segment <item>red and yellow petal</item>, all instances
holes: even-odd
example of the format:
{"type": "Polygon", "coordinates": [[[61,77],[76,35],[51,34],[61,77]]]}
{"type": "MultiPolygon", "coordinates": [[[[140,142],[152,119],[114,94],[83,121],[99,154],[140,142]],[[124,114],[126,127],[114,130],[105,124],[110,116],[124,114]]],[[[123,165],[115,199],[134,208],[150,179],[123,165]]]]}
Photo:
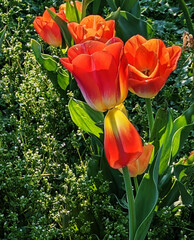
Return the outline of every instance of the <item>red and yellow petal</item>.
{"type": "Polygon", "coordinates": [[[94,109],[102,112],[110,108],[114,107],[117,103],[118,79],[117,74],[118,68],[112,55],[111,55],[106,52],[97,52],[92,55],[82,54],[78,56],[72,61],[73,65],[73,70],[74,76],[83,95],[88,104],[94,109]]]}
{"type": "Polygon", "coordinates": [[[105,154],[109,164],[112,168],[118,169],[128,165],[128,163],[137,159],[141,154],[143,150],[142,146],[142,142],[140,137],[137,131],[133,125],[130,122],[126,116],[123,112],[116,108],[112,110],[108,111],[108,112],[105,118],[104,127],[104,133],[105,135],[104,140],[105,154]]]}

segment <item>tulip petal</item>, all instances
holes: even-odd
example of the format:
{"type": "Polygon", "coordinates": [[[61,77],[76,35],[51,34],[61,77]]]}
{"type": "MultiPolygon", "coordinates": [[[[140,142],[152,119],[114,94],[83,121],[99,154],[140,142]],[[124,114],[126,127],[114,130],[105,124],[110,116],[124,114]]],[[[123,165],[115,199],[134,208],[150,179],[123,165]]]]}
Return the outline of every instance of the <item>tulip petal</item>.
{"type": "Polygon", "coordinates": [[[72,61],[73,67],[74,76],[83,95],[88,104],[94,109],[102,112],[110,108],[114,107],[117,102],[118,76],[117,78],[118,67],[115,62],[113,56],[105,52],[97,52],[91,55],[82,54],[78,56],[72,61]]]}
{"type": "Polygon", "coordinates": [[[130,122],[126,116],[123,112],[116,108],[112,110],[108,111],[108,112],[105,118],[104,127],[104,131],[105,135],[104,140],[105,151],[106,157],[110,166],[113,168],[118,169],[128,165],[128,163],[135,160],[141,155],[142,151],[142,142],[140,137],[137,131],[133,125],[130,122]]]}
{"type": "Polygon", "coordinates": [[[129,172],[131,177],[135,177],[144,173],[147,168],[153,151],[154,147],[152,144],[148,144],[143,147],[143,151],[139,158],[137,160],[130,162],[129,162],[128,166],[129,172]]]}
{"type": "Polygon", "coordinates": [[[179,58],[181,54],[181,47],[177,46],[171,46],[173,47],[168,47],[167,49],[169,54],[170,60],[170,66],[172,67],[172,71],[176,69],[176,66],[179,58]]]}
{"type": "Polygon", "coordinates": [[[140,35],[136,35],[132,37],[125,43],[124,50],[125,53],[128,61],[128,63],[133,65],[134,63],[136,52],[139,47],[148,40],[145,39],[145,38],[140,35]]]}
{"type": "Polygon", "coordinates": [[[96,52],[98,51],[102,51],[105,47],[106,45],[104,43],[96,41],[88,41],[86,42],[72,46],[68,51],[68,57],[70,60],[71,61],[76,57],[81,54],[86,54],[91,55],[96,52]]]}
{"type": "Polygon", "coordinates": [[[68,58],[60,58],[60,62],[62,63],[64,67],[72,73],[73,71],[73,66],[71,62],[70,62],[68,58]]]}
{"type": "Polygon", "coordinates": [[[115,24],[114,20],[109,20],[107,21],[104,19],[99,15],[90,15],[84,18],[83,18],[79,24],[77,23],[72,22],[68,24],[68,27],[69,31],[73,38],[76,44],[79,43],[84,42],[88,40],[95,40],[103,42],[107,42],[110,38],[114,37],[115,28],[115,24]]]}

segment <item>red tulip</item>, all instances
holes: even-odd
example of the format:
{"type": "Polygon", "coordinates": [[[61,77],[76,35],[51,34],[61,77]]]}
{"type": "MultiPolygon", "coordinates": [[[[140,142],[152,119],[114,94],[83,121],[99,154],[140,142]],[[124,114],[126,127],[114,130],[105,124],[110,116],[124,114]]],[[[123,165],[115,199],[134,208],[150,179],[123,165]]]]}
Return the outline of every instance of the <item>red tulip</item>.
{"type": "MultiPolygon", "coordinates": [[[[46,9],[45,12],[44,11],[43,16],[40,16],[36,17],[33,23],[35,29],[42,39],[50,45],[54,46],[56,47],[61,46],[62,42],[61,32],[59,27],[51,17],[49,14],[49,13],[46,9]]],[[[60,11],[60,12],[56,14],[65,21],[68,22],[64,13],[64,11],[60,11]]],[[[50,10],[56,13],[54,7],[51,7],[50,10]]]]}
{"type": "Polygon", "coordinates": [[[107,20],[109,21],[104,20],[101,16],[97,15],[90,15],[82,19],[80,23],[72,22],[68,24],[68,27],[69,31],[73,38],[76,44],[84,42],[88,40],[95,40],[100,41],[105,43],[115,35],[115,24],[114,20],[107,20]]]}
{"type": "Polygon", "coordinates": [[[68,51],[68,57],[60,59],[61,63],[72,73],[86,101],[91,108],[98,111],[103,112],[114,107],[118,105],[124,101],[126,97],[128,92],[127,81],[127,63],[124,55],[123,54],[123,42],[118,38],[114,38],[105,44],[101,42],[95,41],[89,41],[79,44],[72,46],[68,51]]]}
{"type": "Polygon", "coordinates": [[[142,146],[142,142],[140,136],[135,128],[130,122],[124,112],[117,108],[113,108],[115,109],[109,110],[105,118],[104,125],[104,142],[105,154],[109,164],[113,168],[118,169],[127,166],[130,162],[134,161],[141,155],[143,150],[142,146]]]}
{"type": "Polygon", "coordinates": [[[135,177],[144,173],[148,166],[151,156],[154,146],[152,144],[148,144],[143,147],[143,152],[137,160],[129,162],[128,165],[129,172],[131,177],[135,177]]]}
{"type": "Polygon", "coordinates": [[[162,41],[158,39],[154,39],[146,40],[143,36],[137,35],[131,38],[125,43],[124,50],[128,63],[129,76],[128,81],[129,90],[134,93],[140,97],[147,98],[151,98],[157,95],[157,94],[162,88],[171,72],[176,69],[177,62],[181,54],[181,48],[178,46],[166,47],[162,41]]]}

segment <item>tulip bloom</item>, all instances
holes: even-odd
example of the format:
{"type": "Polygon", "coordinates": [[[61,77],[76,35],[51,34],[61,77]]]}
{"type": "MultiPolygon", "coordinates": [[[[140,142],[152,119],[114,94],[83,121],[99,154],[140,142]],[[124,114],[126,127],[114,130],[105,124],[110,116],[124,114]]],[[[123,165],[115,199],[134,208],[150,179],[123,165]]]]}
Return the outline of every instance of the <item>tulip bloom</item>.
{"type": "Polygon", "coordinates": [[[104,20],[101,16],[97,15],[90,15],[82,19],[80,23],[72,22],[68,24],[68,29],[74,40],[76,44],[84,42],[88,40],[95,40],[100,41],[105,43],[115,35],[115,24],[114,20],[107,20],[109,21],[104,20]]]}
{"type": "Polygon", "coordinates": [[[144,173],[148,166],[151,156],[154,146],[152,144],[148,144],[143,147],[143,152],[137,160],[129,162],[128,166],[129,172],[131,177],[135,177],[144,173]]]}
{"type": "Polygon", "coordinates": [[[130,122],[124,112],[117,108],[113,108],[115,109],[109,110],[105,118],[104,125],[104,142],[105,154],[109,164],[113,168],[118,169],[127,166],[131,162],[135,161],[142,153],[143,149],[142,146],[142,142],[140,136],[135,128],[130,122]]]}
{"type": "MultiPolygon", "coordinates": [[[[49,14],[49,13],[46,9],[45,12],[44,11],[43,16],[40,16],[36,17],[33,23],[35,29],[42,39],[50,45],[54,46],[56,47],[61,46],[62,42],[61,32],[59,27],[51,17],[49,14]]],[[[62,19],[67,22],[68,22],[64,13],[64,11],[60,11],[60,12],[56,14],[62,19]]],[[[56,13],[54,7],[51,7],[50,10],[56,13]]]]}
{"type": "Polygon", "coordinates": [[[61,58],[60,60],[63,65],[72,73],[86,101],[91,108],[98,111],[103,112],[114,107],[118,105],[124,101],[128,93],[127,78],[127,64],[125,56],[123,54],[123,42],[118,38],[113,38],[105,44],[101,42],[95,41],[89,41],[79,44],[73,46],[67,51],[68,57],[66,58],[61,58]]]}
{"type": "Polygon", "coordinates": [[[157,95],[157,94],[162,88],[171,72],[176,69],[177,62],[181,54],[181,48],[178,46],[166,47],[162,41],[158,39],[154,39],[146,40],[143,36],[137,35],[131,38],[125,43],[124,50],[128,63],[129,76],[128,81],[129,90],[133,93],[140,97],[147,98],[151,98],[157,95]]]}

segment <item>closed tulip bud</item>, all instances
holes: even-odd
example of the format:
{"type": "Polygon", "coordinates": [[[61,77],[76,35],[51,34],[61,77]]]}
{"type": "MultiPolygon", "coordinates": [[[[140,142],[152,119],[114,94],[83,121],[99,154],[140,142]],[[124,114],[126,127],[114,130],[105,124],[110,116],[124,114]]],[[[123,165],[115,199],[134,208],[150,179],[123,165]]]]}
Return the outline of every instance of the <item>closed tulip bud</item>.
{"type": "MultiPolygon", "coordinates": [[[[43,16],[40,16],[36,17],[33,23],[35,29],[42,39],[50,45],[57,47],[62,45],[62,39],[61,32],[59,27],[51,17],[49,14],[49,13],[46,9],[45,12],[44,11],[43,16]]],[[[64,11],[60,11],[60,12],[56,14],[62,19],[67,22],[68,22],[64,13],[64,11]]],[[[51,6],[50,10],[56,13],[55,9],[52,7],[51,6]]]]}
{"type": "Polygon", "coordinates": [[[122,168],[126,166],[131,162],[135,161],[142,153],[143,148],[142,147],[142,142],[140,136],[135,128],[129,120],[126,115],[126,111],[121,108],[113,108],[115,109],[109,110],[105,118],[104,125],[104,142],[105,154],[108,162],[111,167],[117,169],[122,168]]]}

